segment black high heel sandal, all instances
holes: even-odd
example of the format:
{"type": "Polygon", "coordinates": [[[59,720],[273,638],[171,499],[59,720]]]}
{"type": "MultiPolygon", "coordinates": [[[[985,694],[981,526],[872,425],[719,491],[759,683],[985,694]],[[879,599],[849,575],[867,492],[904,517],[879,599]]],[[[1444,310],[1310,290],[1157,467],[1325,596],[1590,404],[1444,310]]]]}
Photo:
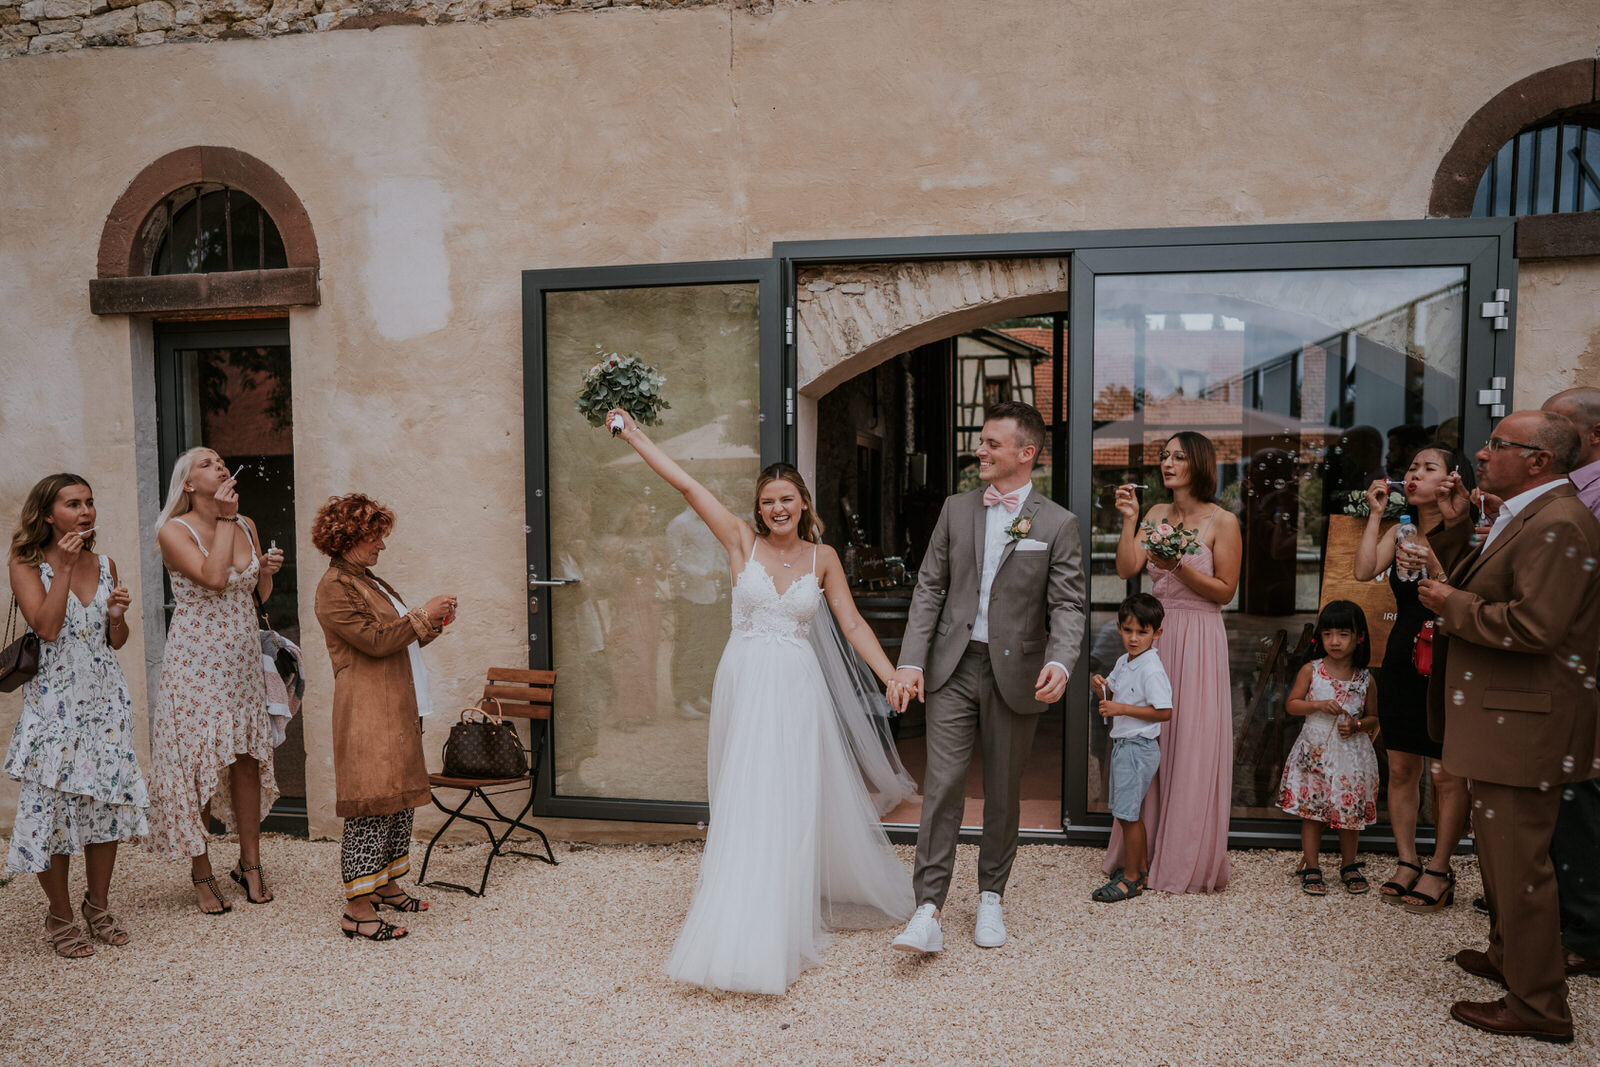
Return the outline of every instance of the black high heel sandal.
{"type": "Polygon", "coordinates": [[[402,939],[408,936],[409,931],[395,926],[381,919],[359,920],[345,913],[343,918],[355,924],[355,929],[344,929],[341,925],[341,931],[347,939],[358,937],[379,942],[402,939]],[[370,934],[363,931],[362,926],[376,924],[377,929],[370,934]]]}
{"type": "Polygon", "coordinates": [[[1379,888],[1380,897],[1388,904],[1399,904],[1403,896],[1409,893],[1422,876],[1424,870],[1421,865],[1404,861],[1396,861],[1396,868],[1406,868],[1416,872],[1416,876],[1408,886],[1392,879],[1381,884],[1379,888]]]}
{"type": "Polygon", "coordinates": [[[254,904],[263,904],[272,902],[274,898],[265,896],[258,898],[252,894],[247,879],[243,876],[250,871],[256,871],[264,894],[267,888],[260,864],[247,866],[240,864],[229,871],[229,877],[236,883],[245,890],[247,902],[254,904]]]}
{"type": "Polygon", "coordinates": [[[387,896],[375,890],[372,895],[374,899],[374,909],[385,907],[398,912],[407,913],[420,913],[428,910],[430,904],[408,894],[396,885],[396,894],[387,896]]]}
{"type": "Polygon", "coordinates": [[[221,916],[231,912],[233,906],[226,899],[221,896],[214,874],[201,878],[192,878],[192,882],[195,886],[206,885],[221,906],[220,910],[210,911],[198,906],[197,907],[201,914],[211,917],[221,916]]]}

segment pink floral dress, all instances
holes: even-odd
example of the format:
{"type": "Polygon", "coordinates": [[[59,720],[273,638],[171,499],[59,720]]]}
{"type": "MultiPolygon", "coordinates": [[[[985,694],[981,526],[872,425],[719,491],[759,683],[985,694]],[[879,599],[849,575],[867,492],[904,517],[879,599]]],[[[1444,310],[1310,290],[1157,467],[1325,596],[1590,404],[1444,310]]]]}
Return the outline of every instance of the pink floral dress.
{"type": "MultiPolygon", "coordinates": [[[[1361,829],[1377,820],[1376,802],[1379,789],[1379,769],[1372,740],[1362,731],[1341,739],[1336,727],[1336,716],[1320,712],[1306,716],[1298,738],[1289,754],[1282,777],[1278,806],[1285,812],[1338,829],[1361,829]]],[[[1347,714],[1362,715],[1368,690],[1373,683],[1371,673],[1361,668],[1350,681],[1340,681],[1326,672],[1323,659],[1315,660],[1307,700],[1336,700],[1347,714]]]]}
{"type": "MultiPolygon", "coordinates": [[[[262,817],[267,814],[279,794],[273,771],[273,736],[262,672],[258,622],[253,599],[260,568],[260,559],[251,540],[251,563],[241,572],[231,571],[224,591],[211,591],[174,572],[170,576],[176,605],[167,637],[156,706],[152,718],[149,833],[144,842],[156,854],[191,858],[206,852],[208,832],[202,811],[209,801],[211,815],[236,830],[228,769],[239,753],[251,756],[260,764],[262,817]]],[[[174,519],[196,536],[188,524],[174,519]]]]}

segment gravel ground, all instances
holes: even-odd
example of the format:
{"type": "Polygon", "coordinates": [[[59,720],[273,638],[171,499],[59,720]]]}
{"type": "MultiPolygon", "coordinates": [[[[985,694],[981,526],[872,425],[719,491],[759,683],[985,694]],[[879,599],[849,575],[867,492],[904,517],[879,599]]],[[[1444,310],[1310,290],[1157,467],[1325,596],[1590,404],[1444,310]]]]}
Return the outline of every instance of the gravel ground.
{"type": "MultiPolygon", "coordinates": [[[[111,900],[134,940],[86,961],[59,960],[42,941],[43,900],[31,876],[15,877],[0,890],[0,1061],[8,1064],[476,1064],[788,1063],[817,1064],[1595,1063],[1600,1060],[1600,982],[1579,978],[1571,989],[1580,1040],[1564,1047],[1481,1034],[1447,1018],[1454,998],[1490,999],[1498,991],[1449,963],[1455,948],[1483,945],[1488,923],[1466,904],[1479,891],[1476,866],[1463,860],[1458,904],[1436,916],[1418,916],[1334,889],[1322,900],[1303,896],[1290,880],[1296,854],[1236,852],[1232,887],[1215,897],[1150,895],[1122,905],[1091,905],[1098,851],[1036,845],[1020,849],[1006,904],[1011,943],[991,952],[973,946],[975,847],[962,846],[942,955],[921,961],[890,952],[883,931],[840,934],[825,959],[780,998],[714,994],[669,983],[660,973],[692,890],[701,845],[558,846],[559,868],[517,859],[499,861],[484,900],[439,890],[407,940],[385,945],[346,941],[336,930],[338,845],[271,837],[263,849],[278,901],[254,908],[234,892],[235,912],[214,920],[195,913],[184,867],[125,848],[111,900]]],[[[481,845],[448,854],[440,873],[465,873],[484,853],[481,845]]],[[[226,841],[213,851],[219,871],[235,857],[226,841]]],[[[1388,869],[1385,857],[1368,857],[1375,876],[1388,869]]]]}

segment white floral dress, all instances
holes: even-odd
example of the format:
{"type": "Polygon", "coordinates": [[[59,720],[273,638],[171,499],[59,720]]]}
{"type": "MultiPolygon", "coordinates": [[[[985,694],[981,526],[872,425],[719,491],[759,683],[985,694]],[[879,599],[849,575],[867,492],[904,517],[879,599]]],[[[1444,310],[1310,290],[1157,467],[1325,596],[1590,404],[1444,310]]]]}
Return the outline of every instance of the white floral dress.
{"type": "MultiPolygon", "coordinates": [[[[62,627],[55,641],[41,642],[40,671],[24,686],[22,711],[14,729],[4,765],[5,773],[22,783],[7,861],[10,872],[43,873],[54,855],[80,855],[85,845],[133,839],[146,833],[147,789],[135,755],[130,689],[107,637],[109,623],[108,600],[113,585],[107,556],[98,556],[99,579],[93,600],[86,606],[69,590],[62,627]]],[[[49,563],[38,564],[46,591],[55,577],[49,563]]]]}
{"type": "MultiPolygon", "coordinates": [[[[167,637],[156,705],[152,718],[150,834],[144,840],[152,852],[173,857],[193,857],[206,852],[208,832],[202,812],[209,802],[211,814],[233,831],[238,827],[232,805],[229,767],[239,753],[251,756],[260,764],[260,815],[265,818],[279,794],[273,771],[273,734],[262,670],[258,620],[253,598],[261,563],[251,540],[251,561],[243,571],[231,571],[223,592],[209,590],[176,573],[169,574],[176,604],[167,637]]],[[[207,556],[198,536],[182,519],[173,519],[187,528],[207,556]]],[[[239,527],[248,539],[248,526],[239,527]]]]}
{"type": "MultiPolygon", "coordinates": [[[[1287,813],[1324,824],[1335,829],[1361,829],[1376,821],[1379,769],[1372,740],[1361,730],[1343,738],[1338,735],[1336,717],[1320,711],[1306,716],[1299,735],[1285,763],[1278,806],[1287,813]]],[[[1347,715],[1362,715],[1368,690],[1373,683],[1371,672],[1360,668],[1349,682],[1331,677],[1320,658],[1314,661],[1307,701],[1336,700],[1347,715]]]]}

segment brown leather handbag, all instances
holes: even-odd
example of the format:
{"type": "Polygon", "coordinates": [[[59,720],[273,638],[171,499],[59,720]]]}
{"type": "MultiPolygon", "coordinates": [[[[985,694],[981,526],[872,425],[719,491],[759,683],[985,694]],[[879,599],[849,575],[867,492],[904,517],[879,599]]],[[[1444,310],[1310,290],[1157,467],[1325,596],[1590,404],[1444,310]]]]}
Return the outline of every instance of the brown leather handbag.
{"type": "Polygon", "coordinates": [[[444,749],[442,773],[448,777],[472,779],[507,779],[521,777],[528,772],[527,757],[513,724],[504,723],[498,699],[487,698],[496,708],[491,713],[480,707],[467,707],[462,710],[459,722],[451,727],[444,749]]]}
{"type": "Polygon", "coordinates": [[[11,692],[22,686],[36,674],[40,665],[41,644],[38,635],[25,627],[20,637],[12,639],[19,611],[16,599],[13,595],[6,629],[4,647],[0,651],[0,691],[11,692]]]}

